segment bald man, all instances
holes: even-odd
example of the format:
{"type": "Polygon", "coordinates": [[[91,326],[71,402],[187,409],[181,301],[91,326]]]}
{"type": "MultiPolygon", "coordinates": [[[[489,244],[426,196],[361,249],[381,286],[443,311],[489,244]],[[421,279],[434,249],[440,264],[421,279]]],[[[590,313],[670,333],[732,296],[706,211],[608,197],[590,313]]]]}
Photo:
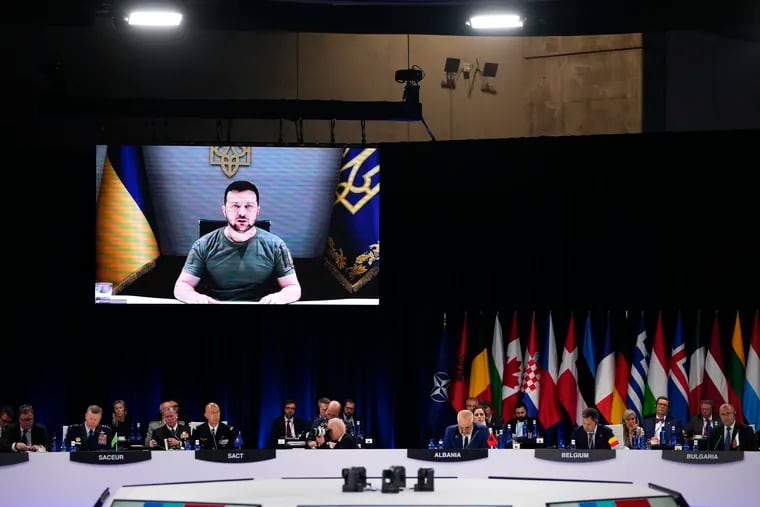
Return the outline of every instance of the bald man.
{"type": "Polygon", "coordinates": [[[458,449],[474,449],[478,448],[487,449],[489,448],[487,440],[489,435],[489,430],[484,424],[474,422],[474,414],[469,410],[465,409],[458,412],[457,417],[457,424],[451,425],[447,427],[444,434],[443,449],[455,450],[458,449]]]}
{"type": "Polygon", "coordinates": [[[214,402],[209,402],[205,407],[204,416],[207,422],[197,426],[192,433],[191,440],[194,445],[197,441],[201,449],[217,450],[232,449],[235,435],[228,425],[221,421],[221,411],[219,405],[214,402]]]}
{"type": "Polygon", "coordinates": [[[736,412],[734,408],[731,404],[725,403],[720,406],[719,414],[722,424],[714,429],[710,435],[709,444],[709,450],[735,450],[752,451],[757,450],[757,444],[755,435],[750,426],[741,423],[736,420],[736,412]]]}

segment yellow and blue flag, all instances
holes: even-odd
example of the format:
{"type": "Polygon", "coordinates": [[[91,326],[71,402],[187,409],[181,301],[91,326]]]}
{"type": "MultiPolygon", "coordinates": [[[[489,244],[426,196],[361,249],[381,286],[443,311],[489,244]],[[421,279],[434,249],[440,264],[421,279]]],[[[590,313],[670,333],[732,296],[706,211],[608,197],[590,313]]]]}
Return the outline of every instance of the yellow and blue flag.
{"type": "Polygon", "coordinates": [[[125,145],[108,147],[103,169],[99,194],[96,206],[96,281],[112,281],[114,293],[118,293],[153,268],[160,254],[158,244],[152,223],[153,214],[143,156],[141,147],[125,145]]]}
{"type": "Polygon", "coordinates": [[[380,250],[380,166],[377,148],[352,147],[344,149],[341,168],[334,201],[325,257],[325,262],[328,269],[345,290],[353,295],[379,274],[380,250]]]}

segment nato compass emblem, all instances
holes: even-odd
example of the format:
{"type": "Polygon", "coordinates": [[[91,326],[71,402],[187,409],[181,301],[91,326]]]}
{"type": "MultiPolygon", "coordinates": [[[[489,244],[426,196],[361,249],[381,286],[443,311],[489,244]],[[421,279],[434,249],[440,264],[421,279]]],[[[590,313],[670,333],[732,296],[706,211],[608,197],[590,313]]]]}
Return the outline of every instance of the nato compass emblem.
{"type": "Polygon", "coordinates": [[[448,387],[451,379],[448,373],[441,371],[434,373],[433,380],[433,388],[430,393],[430,399],[437,403],[441,403],[448,402],[448,387]]]}

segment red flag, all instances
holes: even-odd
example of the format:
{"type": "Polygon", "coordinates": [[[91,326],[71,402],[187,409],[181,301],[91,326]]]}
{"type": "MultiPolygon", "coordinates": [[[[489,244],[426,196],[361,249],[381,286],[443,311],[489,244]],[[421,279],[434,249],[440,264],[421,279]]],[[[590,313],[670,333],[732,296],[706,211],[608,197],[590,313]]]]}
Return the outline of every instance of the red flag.
{"type": "Polygon", "coordinates": [[[543,348],[541,352],[540,363],[542,373],[539,380],[540,384],[539,395],[539,420],[545,428],[550,428],[561,421],[561,411],[557,393],[557,381],[558,371],[556,342],[552,317],[551,312],[549,312],[547,330],[543,348]]]}
{"type": "Polygon", "coordinates": [[[517,323],[517,310],[513,315],[506,355],[506,361],[503,374],[503,391],[502,414],[503,418],[508,420],[512,418],[514,414],[514,408],[520,397],[520,391],[522,380],[522,355],[517,323]]]}
{"type": "Polygon", "coordinates": [[[582,410],[586,408],[585,402],[580,393],[577,382],[577,366],[578,352],[575,329],[574,315],[571,313],[565,340],[562,359],[559,371],[557,390],[559,400],[572,422],[576,425],[582,424],[582,410]]]}
{"type": "Polygon", "coordinates": [[[529,338],[525,353],[525,359],[523,365],[523,377],[522,382],[523,400],[526,404],[528,417],[536,417],[538,412],[541,369],[539,361],[539,347],[536,329],[535,316],[535,310],[532,316],[529,338]]]}
{"type": "Polygon", "coordinates": [[[487,442],[490,448],[496,448],[498,444],[498,439],[495,434],[491,430],[489,433],[489,438],[488,436],[487,442]]]}
{"type": "Polygon", "coordinates": [[[456,363],[453,373],[449,398],[455,411],[463,410],[465,406],[465,401],[468,395],[467,381],[465,375],[465,370],[467,351],[467,314],[465,313],[462,328],[461,338],[457,352],[456,363]]]}
{"type": "Polygon", "coordinates": [[[721,340],[718,322],[718,315],[716,310],[714,317],[714,321],[712,330],[712,334],[705,361],[705,373],[702,392],[705,399],[711,399],[716,407],[728,402],[728,384],[725,371],[721,340]]]}

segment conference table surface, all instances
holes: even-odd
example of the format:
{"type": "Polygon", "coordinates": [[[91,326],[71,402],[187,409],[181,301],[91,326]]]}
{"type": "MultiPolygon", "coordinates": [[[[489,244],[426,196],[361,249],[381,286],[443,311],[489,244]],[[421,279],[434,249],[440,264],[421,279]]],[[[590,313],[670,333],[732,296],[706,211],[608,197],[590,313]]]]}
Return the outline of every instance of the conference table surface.
{"type": "MultiPolygon", "coordinates": [[[[578,463],[557,462],[536,458],[533,449],[488,450],[486,458],[466,461],[434,462],[409,457],[405,449],[313,450],[308,449],[276,450],[274,459],[241,463],[222,463],[197,459],[193,451],[153,451],[147,461],[118,464],[90,464],[71,461],[68,453],[29,453],[27,462],[0,467],[0,505],[19,507],[92,506],[107,487],[112,499],[126,491],[125,486],[234,480],[273,481],[273,488],[281,488],[283,496],[297,484],[292,480],[308,480],[318,484],[314,479],[342,479],[344,468],[365,467],[369,481],[379,486],[383,471],[393,466],[405,466],[408,482],[415,482],[419,468],[433,467],[436,484],[443,484],[453,479],[484,479],[500,477],[510,480],[537,480],[552,489],[555,481],[602,481],[621,488],[629,484],[645,487],[654,484],[680,492],[692,507],[758,507],[758,498],[754,490],[760,464],[760,452],[745,452],[741,461],[716,464],[682,463],[663,459],[664,451],[617,450],[613,459],[578,463]]],[[[384,494],[380,503],[397,504],[392,495],[384,494]]],[[[446,504],[437,498],[433,503],[446,504]]]]}

